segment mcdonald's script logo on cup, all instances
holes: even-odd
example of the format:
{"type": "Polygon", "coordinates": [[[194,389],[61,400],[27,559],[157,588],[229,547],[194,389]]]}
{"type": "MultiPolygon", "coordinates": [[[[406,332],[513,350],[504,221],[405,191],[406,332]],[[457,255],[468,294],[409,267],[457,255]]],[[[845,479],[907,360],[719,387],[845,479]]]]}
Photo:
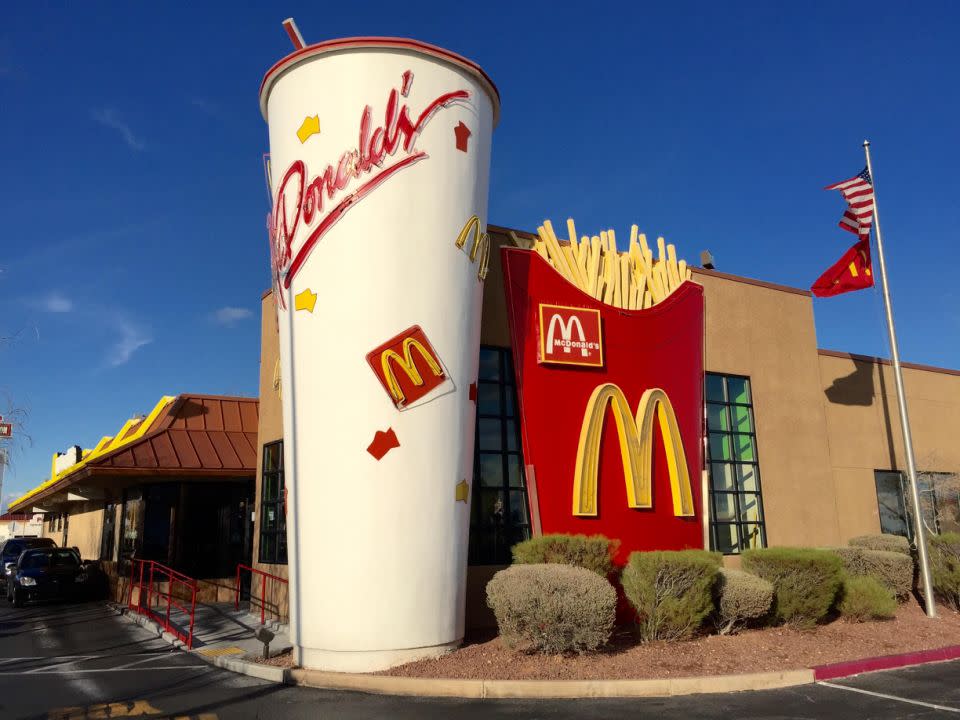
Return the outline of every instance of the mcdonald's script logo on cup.
{"type": "Polygon", "coordinates": [[[368,363],[395,406],[401,411],[423,398],[441,386],[446,381],[446,374],[437,354],[421,327],[414,325],[367,354],[368,363]]]}
{"type": "Polygon", "coordinates": [[[547,364],[563,364],[596,367],[602,367],[604,363],[602,334],[600,314],[599,310],[546,304],[539,304],[540,347],[539,362],[547,364]]]}
{"type": "Polygon", "coordinates": [[[674,515],[680,517],[691,517],[695,515],[692,487],[682,440],[674,409],[666,393],[661,388],[652,388],[644,391],[634,416],[625,394],[615,383],[604,383],[594,389],[585,409],[578,446],[573,485],[573,515],[578,516],[597,516],[600,446],[607,405],[611,406],[618,436],[625,480],[628,507],[638,509],[652,509],[654,420],[658,422],[666,455],[674,515]]]}

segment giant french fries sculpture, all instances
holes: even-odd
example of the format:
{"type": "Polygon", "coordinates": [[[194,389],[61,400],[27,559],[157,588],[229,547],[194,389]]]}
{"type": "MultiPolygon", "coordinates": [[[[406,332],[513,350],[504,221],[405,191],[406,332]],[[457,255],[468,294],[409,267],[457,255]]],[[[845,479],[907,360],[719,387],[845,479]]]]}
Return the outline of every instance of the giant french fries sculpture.
{"type": "Polygon", "coordinates": [[[662,236],[657,239],[658,256],[656,260],[644,234],[638,232],[638,226],[632,224],[629,249],[623,252],[617,251],[615,230],[609,229],[591,237],[583,235],[578,242],[575,224],[572,218],[567,220],[568,239],[558,239],[550,219],[538,227],[533,249],[550,264],[567,280],[597,300],[621,309],[634,310],[647,309],[664,300],[678,288],[681,283],[692,278],[692,273],[685,260],[678,260],[674,245],[666,244],[662,236]]]}

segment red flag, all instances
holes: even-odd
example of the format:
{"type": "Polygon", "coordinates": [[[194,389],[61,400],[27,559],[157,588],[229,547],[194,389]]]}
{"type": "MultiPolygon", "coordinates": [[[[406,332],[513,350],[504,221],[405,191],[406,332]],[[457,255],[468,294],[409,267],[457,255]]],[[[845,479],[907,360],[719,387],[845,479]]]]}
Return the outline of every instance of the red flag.
{"type": "Polygon", "coordinates": [[[830,297],[847,292],[868,288],[874,285],[871,262],[869,238],[864,238],[855,244],[832,266],[823,273],[815,282],[810,289],[816,297],[830,297]]]}

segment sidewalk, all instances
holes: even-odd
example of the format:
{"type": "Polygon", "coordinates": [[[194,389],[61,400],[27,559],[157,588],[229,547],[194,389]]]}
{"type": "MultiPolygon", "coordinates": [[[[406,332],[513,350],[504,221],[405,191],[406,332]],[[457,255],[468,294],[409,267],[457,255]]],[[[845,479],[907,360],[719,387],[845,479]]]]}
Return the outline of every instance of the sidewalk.
{"type": "MultiPolygon", "coordinates": [[[[260,624],[259,610],[252,614],[247,603],[241,603],[239,611],[230,603],[212,604],[198,604],[195,613],[193,647],[188,649],[185,643],[162,629],[160,625],[152,619],[124,606],[115,604],[116,609],[134,622],[154,632],[172,645],[225,669],[276,682],[284,682],[284,669],[260,664],[252,661],[263,655],[263,643],[256,639],[256,633],[263,626],[275,634],[269,645],[269,656],[273,657],[291,649],[287,625],[267,618],[264,626],[260,624]]],[[[181,614],[171,616],[172,621],[182,627],[189,624],[189,618],[181,614]]]]}

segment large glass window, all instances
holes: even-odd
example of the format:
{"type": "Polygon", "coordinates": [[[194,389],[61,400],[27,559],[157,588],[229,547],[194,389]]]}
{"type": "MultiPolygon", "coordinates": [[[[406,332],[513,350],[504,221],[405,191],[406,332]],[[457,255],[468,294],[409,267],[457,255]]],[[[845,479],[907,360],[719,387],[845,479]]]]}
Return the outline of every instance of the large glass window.
{"type": "Polygon", "coordinates": [[[510,550],[514,544],[530,537],[530,526],[520,436],[519,416],[516,410],[516,394],[510,349],[485,346],[481,348],[477,393],[476,439],[469,558],[470,564],[508,564],[511,559],[510,550]]]}
{"type": "Polygon", "coordinates": [[[706,407],[708,439],[706,456],[710,479],[711,501],[711,542],[713,549],[728,554],[734,554],[748,548],[765,547],[766,541],[751,387],[750,378],[706,373],[706,407]]]}
{"type": "Polygon", "coordinates": [[[285,520],[286,509],[285,503],[283,456],[283,441],[277,441],[264,445],[262,467],[259,540],[259,562],[267,564],[287,564],[287,540],[285,520]]]}

